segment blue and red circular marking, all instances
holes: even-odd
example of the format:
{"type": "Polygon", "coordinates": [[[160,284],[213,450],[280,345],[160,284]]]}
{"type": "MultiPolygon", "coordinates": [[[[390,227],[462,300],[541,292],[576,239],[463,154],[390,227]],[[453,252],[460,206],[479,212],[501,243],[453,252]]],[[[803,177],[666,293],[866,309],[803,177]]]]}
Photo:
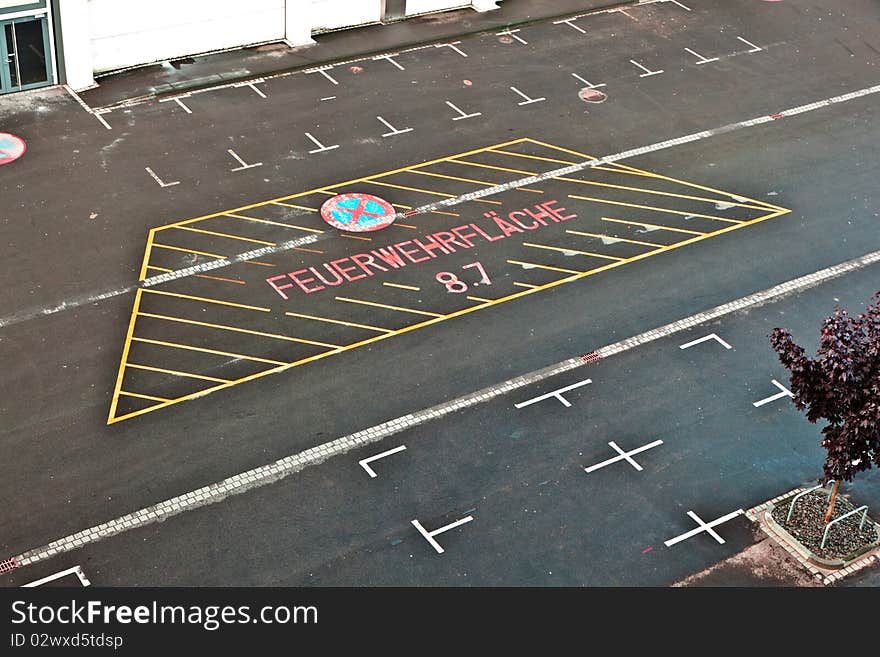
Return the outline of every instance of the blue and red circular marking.
{"type": "Polygon", "coordinates": [[[353,232],[367,232],[379,230],[392,224],[395,219],[396,213],[392,205],[383,199],[373,195],[358,193],[349,193],[335,196],[329,199],[321,206],[320,213],[325,222],[332,226],[341,230],[353,232]]]}
{"type": "Polygon", "coordinates": [[[26,143],[18,136],[7,133],[0,132],[0,165],[8,164],[20,158],[26,152],[26,143]]]}

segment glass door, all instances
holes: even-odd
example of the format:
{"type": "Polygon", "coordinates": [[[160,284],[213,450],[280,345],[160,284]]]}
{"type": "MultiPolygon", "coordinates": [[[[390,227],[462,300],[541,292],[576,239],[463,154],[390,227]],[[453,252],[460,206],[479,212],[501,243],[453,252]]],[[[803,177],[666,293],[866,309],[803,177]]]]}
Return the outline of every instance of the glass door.
{"type": "Polygon", "coordinates": [[[0,23],[0,93],[7,93],[51,84],[52,71],[48,43],[48,29],[45,17],[33,18],[29,17],[0,23]]]}

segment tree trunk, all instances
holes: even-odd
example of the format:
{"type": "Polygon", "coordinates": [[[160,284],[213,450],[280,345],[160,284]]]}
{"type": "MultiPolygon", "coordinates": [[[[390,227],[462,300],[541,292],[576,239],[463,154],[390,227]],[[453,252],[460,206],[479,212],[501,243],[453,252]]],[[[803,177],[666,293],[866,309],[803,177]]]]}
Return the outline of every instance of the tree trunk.
{"type": "Polygon", "coordinates": [[[841,482],[837,481],[834,486],[824,520],[826,524],[831,522],[835,505],[836,499],[841,482]]]}

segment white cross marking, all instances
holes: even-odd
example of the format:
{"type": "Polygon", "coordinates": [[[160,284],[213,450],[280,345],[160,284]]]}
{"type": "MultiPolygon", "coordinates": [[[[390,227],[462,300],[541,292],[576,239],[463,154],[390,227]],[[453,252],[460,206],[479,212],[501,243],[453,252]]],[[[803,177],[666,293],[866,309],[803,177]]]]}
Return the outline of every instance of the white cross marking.
{"type": "Polygon", "coordinates": [[[663,543],[668,547],[685,540],[704,531],[708,532],[720,545],[725,542],[712,528],[730,520],[745,512],[741,509],[738,510],[721,517],[707,524],[702,521],[697,514],[690,510],[686,513],[700,526],[663,543]]]}
{"type": "Polygon", "coordinates": [[[609,465],[622,460],[626,460],[631,465],[638,471],[644,470],[640,465],[630,457],[633,455],[663,444],[663,440],[658,440],[628,452],[622,451],[616,443],[612,441],[607,443],[620,455],[607,460],[584,469],[586,473],[590,473],[609,465]]]}
{"type": "Polygon", "coordinates": [[[519,409],[555,396],[565,407],[571,407],[571,403],[566,400],[561,394],[573,389],[581,387],[586,385],[592,383],[591,379],[587,379],[545,394],[526,401],[515,404],[515,408],[519,409]]]}

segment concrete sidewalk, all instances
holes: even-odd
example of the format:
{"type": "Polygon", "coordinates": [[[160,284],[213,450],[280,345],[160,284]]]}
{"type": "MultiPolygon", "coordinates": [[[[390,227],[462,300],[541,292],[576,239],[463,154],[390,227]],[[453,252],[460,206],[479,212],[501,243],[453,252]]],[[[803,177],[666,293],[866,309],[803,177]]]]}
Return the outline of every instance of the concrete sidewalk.
{"type": "Polygon", "coordinates": [[[544,20],[566,17],[612,7],[638,4],[639,0],[505,0],[499,9],[484,13],[477,13],[470,9],[431,14],[386,25],[380,24],[316,35],[314,45],[290,48],[280,42],[163,62],[97,77],[98,87],[81,93],[82,98],[94,108],[110,107],[169,94],[183,93],[202,88],[252,79],[401,49],[476,33],[493,31],[544,20]]]}

